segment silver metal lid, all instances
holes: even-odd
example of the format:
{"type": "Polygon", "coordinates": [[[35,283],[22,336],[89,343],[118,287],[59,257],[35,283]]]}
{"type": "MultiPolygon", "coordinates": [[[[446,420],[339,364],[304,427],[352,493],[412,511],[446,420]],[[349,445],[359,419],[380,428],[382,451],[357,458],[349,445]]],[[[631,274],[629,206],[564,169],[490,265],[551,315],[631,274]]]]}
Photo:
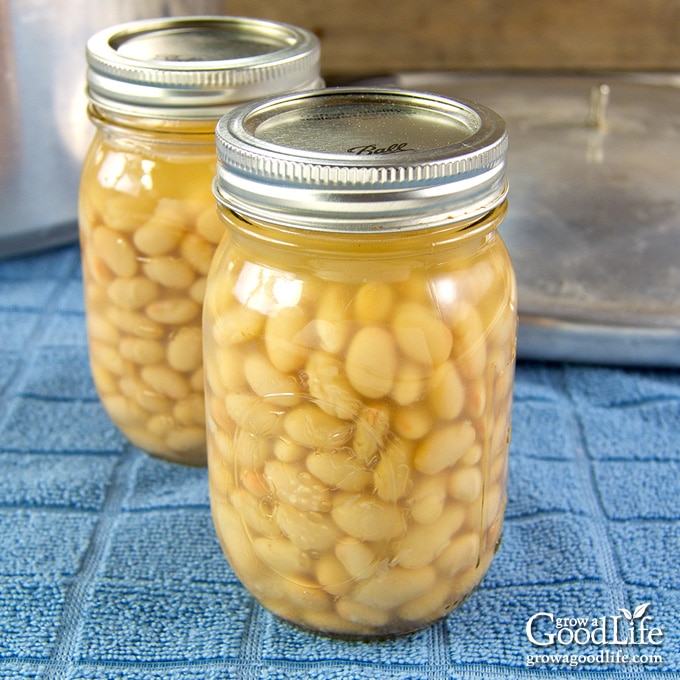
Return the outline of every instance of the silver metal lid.
{"type": "Polygon", "coordinates": [[[90,101],[108,110],[128,115],[140,115],[161,118],[217,118],[234,105],[257,98],[319,86],[319,42],[313,34],[298,27],[269,21],[221,16],[200,16],[136,21],[118,25],[99,32],[88,41],[86,53],[88,65],[87,79],[90,101]]]}
{"type": "Polygon", "coordinates": [[[374,88],[337,88],[278,97],[242,106],[219,120],[216,130],[218,165],[214,194],[221,203],[246,217],[288,226],[323,231],[404,231],[476,219],[504,201],[507,191],[505,168],[507,137],[504,121],[490,109],[472,102],[405,90],[374,88]]]}

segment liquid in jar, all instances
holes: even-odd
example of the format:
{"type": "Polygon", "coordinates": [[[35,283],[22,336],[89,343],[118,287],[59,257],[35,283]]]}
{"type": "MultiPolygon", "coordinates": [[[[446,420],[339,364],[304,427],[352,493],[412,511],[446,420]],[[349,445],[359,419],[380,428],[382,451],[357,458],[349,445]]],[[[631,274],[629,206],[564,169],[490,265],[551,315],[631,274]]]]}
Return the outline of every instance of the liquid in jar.
{"type": "Polygon", "coordinates": [[[218,252],[206,296],[205,323],[210,499],[217,536],[238,577],[264,606],[290,622],[321,632],[349,636],[384,636],[416,630],[447,614],[470,594],[486,571],[499,544],[505,506],[515,348],[516,287],[507,252],[492,228],[504,214],[504,206],[487,219],[483,232],[454,243],[435,243],[447,233],[439,230],[407,239],[402,234],[357,240],[352,236],[318,239],[278,233],[274,244],[261,243],[272,232],[226,213],[233,238],[218,252]]]}

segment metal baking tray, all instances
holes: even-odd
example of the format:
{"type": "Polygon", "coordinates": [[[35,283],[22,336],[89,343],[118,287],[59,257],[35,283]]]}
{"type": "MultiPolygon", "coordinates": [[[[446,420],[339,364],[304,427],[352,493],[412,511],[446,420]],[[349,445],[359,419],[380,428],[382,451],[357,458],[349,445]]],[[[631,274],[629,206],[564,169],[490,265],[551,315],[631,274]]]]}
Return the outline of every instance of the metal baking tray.
{"type": "Polygon", "coordinates": [[[680,367],[680,75],[644,74],[613,74],[543,75],[420,72],[397,74],[361,83],[404,88],[475,100],[493,108],[507,121],[509,133],[508,171],[510,183],[509,213],[500,231],[513,259],[518,278],[519,320],[518,354],[519,358],[591,363],[667,367],[680,367]]]}

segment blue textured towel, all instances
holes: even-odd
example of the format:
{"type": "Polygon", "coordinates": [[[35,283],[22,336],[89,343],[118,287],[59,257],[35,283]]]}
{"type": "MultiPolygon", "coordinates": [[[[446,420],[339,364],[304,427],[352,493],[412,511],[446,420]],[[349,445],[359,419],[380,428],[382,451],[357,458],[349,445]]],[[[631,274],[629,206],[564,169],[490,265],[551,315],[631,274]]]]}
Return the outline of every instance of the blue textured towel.
{"type": "Polygon", "coordinates": [[[680,677],[680,372],[521,363],[517,370],[508,510],[502,546],[480,588],[455,612],[426,630],[400,638],[376,642],[344,642],[303,633],[277,620],[255,603],[234,577],[216,541],[209,510],[206,471],[157,462],[128,444],[107,418],[95,395],[88,366],[78,248],[73,246],[0,264],[0,678],[217,680],[230,678],[303,680],[356,679],[474,679],[582,677],[589,678],[680,677]],[[631,644],[599,644],[593,631],[601,620],[634,634],[631,644]]]}

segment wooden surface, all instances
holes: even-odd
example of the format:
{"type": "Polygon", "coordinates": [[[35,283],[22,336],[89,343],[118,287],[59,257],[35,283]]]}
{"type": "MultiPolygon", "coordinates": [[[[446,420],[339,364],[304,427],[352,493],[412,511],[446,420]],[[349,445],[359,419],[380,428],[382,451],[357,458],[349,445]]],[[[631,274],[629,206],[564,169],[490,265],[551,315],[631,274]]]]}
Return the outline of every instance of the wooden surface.
{"type": "Polygon", "coordinates": [[[320,37],[322,44],[322,69],[326,76],[358,76],[404,70],[500,70],[680,70],[680,2],[676,0],[484,0],[331,0],[225,0],[225,13],[284,21],[311,29],[320,37]]]}

